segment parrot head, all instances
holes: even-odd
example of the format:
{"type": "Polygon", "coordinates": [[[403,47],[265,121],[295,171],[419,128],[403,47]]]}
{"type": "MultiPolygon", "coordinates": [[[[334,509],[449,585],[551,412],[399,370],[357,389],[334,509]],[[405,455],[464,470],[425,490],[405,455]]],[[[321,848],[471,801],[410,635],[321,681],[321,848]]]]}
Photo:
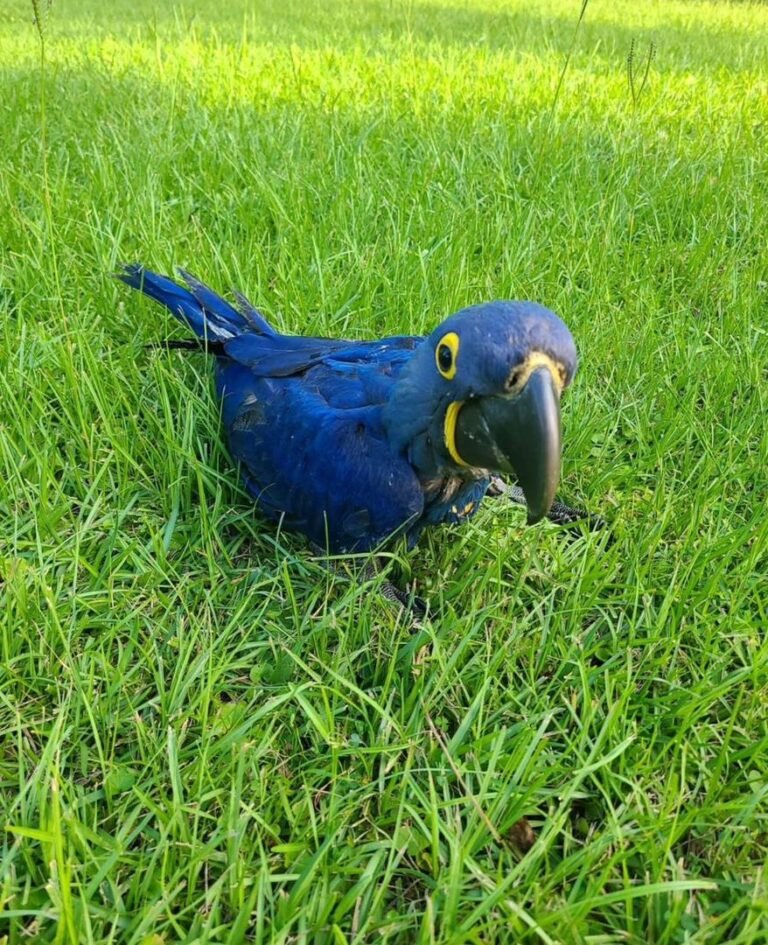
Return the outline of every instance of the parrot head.
{"type": "Polygon", "coordinates": [[[384,414],[389,433],[423,478],[439,475],[470,475],[473,470],[515,474],[525,495],[530,525],[544,517],[552,505],[559,479],[561,450],[560,394],[570,383],[578,366],[574,341],[567,327],[554,313],[536,303],[499,301],[467,307],[446,319],[423,341],[401,373],[384,414]]]}

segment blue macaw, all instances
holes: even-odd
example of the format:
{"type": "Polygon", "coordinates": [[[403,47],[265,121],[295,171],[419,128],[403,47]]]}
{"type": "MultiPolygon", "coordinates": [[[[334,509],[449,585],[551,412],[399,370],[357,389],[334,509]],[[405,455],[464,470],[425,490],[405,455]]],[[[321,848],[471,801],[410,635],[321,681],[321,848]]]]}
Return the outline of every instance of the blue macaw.
{"type": "Polygon", "coordinates": [[[552,506],[561,468],[560,393],[571,383],[578,363],[574,340],[564,323],[549,310],[533,302],[497,301],[468,307],[448,317],[428,337],[396,336],[367,342],[279,334],[239,292],[235,308],[183,269],[178,271],[189,288],[137,265],[127,265],[118,277],[160,303],[195,333],[197,341],[165,343],[170,347],[199,348],[216,355],[215,384],[230,452],[240,465],[243,484],[262,512],[332,553],[368,551],[403,532],[413,544],[425,526],[460,522],[475,514],[495,473],[515,474],[523,490],[531,525],[546,515],[552,506]]]}

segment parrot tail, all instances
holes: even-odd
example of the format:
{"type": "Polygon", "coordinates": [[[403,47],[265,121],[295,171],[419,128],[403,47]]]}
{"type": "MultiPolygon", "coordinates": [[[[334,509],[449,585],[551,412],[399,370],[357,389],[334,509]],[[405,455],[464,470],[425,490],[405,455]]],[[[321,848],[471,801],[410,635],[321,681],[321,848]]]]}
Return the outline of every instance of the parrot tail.
{"type": "Polygon", "coordinates": [[[167,308],[174,316],[191,328],[200,341],[194,342],[160,342],[161,347],[202,349],[215,353],[221,350],[221,344],[241,334],[250,333],[272,336],[277,334],[259,312],[241,294],[237,295],[239,309],[235,308],[185,270],[177,270],[189,288],[185,288],[166,277],[152,272],[137,264],[129,264],[116,274],[119,279],[131,287],[139,290],[167,308]]]}

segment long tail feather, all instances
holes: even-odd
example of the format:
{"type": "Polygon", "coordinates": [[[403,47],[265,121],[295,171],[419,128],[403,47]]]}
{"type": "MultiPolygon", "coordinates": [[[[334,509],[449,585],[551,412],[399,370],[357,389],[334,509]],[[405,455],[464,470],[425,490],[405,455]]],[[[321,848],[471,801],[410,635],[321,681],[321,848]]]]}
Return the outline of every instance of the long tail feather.
{"type": "Polygon", "coordinates": [[[248,303],[248,310],[241,313],[192,275],[179,268],[179,272],[190,289],[179,285],[169,278],[150,271],[138,264],[128,264],[116,276],[130,286],[142,292],[164,306],[195,333],[207,350],[215,351],[215,344],[224,342],[245,332],[256,332],[271,335],[276,334],[263,317],[248,303]]]}
{"type": "Polygon", "coordinates": [[[271,326],[264,317],[240,291],[236,290],[231,291],[237,302],[237,309],[245,318],[253,329],[258,332],[270,336],[274,336],[278,334],[271,326]]]}

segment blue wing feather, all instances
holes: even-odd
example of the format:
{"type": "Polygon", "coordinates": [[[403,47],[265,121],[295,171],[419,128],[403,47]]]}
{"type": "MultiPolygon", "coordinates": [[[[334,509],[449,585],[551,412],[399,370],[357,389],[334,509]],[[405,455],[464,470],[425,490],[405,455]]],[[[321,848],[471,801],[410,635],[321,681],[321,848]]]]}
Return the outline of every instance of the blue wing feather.
{"type": "Polygon", "coordinates": [[[254,375],[248,367],[220,358],[217,373],[217,389],[222,399],[224,422],[232,455],[243,464],[243,479],[250,494],[266,515],[308,535],[315,543],[334,552],[368,550],[421,517],[425,498],[419,480],[406,460],[391,449],[382,428],[380,404],[344,408],[332,407],[319,391],[319,386],[306,377],[267,378],[254,375]]]}
{"type": "Polygon", "coordinates": [[[308,535],[314,542],[335,552],[371,550],[393,533],[412,528],[424,515],[425,493],[411,464],[388,442],[381,411],[400,372],[421,340],[410,335],[369,342],[279,335],[247,300],[238,295],[240,312],[189,273],[179,270],[190,289],[136,265],[125,267],[119,278],[166,306],[217,354],[216,388],[223,404],[223,421],[231,453],[242,465],[242,478],[250,494],[266,515],[308,535]]]}
{"type": "Polygon", "coordinates": [[[299,373],[320,362],[331,353],[344,346],[348,342],[298,336],[275,335],[268,338],[250,333],[243,333],[225,343],[225,351],[228,357],[247,367],[256,375],[266,377],[286,377],[299,373]]]}
{"type": "Polygon", "coordinates": [[[407,336],[389,338],[382,342],[358,342],[341,339],[330,339],[301,336],[276,335],[265,337],[251,333],[243,333],[224,343],[224,349],[228,357],[250,368],[255,374],[265,377],[286,377],[303,372],[323,363],[336,367],[339,374],[343,374],[346,366],[352,371],[361,365],[385,366],[402,363],[403,353],[412,351],[420,339],[407,336]]]}

